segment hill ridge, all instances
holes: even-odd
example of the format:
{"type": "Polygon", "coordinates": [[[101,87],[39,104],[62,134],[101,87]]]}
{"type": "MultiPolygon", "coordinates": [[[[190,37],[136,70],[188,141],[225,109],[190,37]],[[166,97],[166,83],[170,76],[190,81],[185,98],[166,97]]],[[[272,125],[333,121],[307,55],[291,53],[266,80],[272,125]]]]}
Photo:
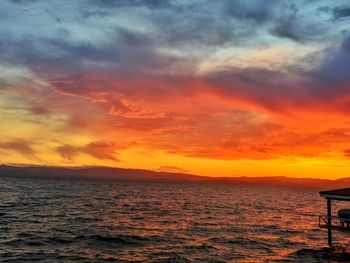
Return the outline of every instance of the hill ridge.
{"type": "Polygon", "coordinates": [[[203,176],[185,173],[162,172],[143,169],[122,168],[99,166],[72,166],[74,167],[61,166],[19,165],[3,165],[0,165],[0,176],[32,177],[55,178],[101,179],[131,181],[147,181],[170,182],[208,182],[217,183],[238,184],[261,185],[300,187],[329,189],[331,188],[350,187],[350,177],[334,179],[300,178],[295,178],[284,176],[274,176],[252,177],[247,176],[229,177],[215,177],[203,176]]]}

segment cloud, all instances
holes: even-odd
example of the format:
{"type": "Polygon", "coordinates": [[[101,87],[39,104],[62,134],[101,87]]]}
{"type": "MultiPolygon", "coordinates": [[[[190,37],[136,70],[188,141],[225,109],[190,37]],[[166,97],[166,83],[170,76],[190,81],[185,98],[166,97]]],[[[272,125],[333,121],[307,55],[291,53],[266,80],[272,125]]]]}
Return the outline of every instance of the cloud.
{"type": "Polygon", "coordinates": [[[350,157],[350,149],[347,149],[343,151],[345,157],[350,157]]]}
{"type": "MultiPolygon", "coordinates": [[[[1,38],[0,45],[0,56],[3,61],[25,64],[38,74],[49,78],[92,70],[116,72],[127,72],[135,74],[181,73],[187,72],[192,73],[196,71],[196,67],[202,60],[209,59],[208,55],[220,48],[238,47],[255,49],[261,45],[273,45],[268,39],[269,33],[282,39],[287,38],[294,41],[317,40],[324,35],[328,35],[328,25],[316,19],[307,19],[311,12],[316,12],[317,5],[308,13],[296,3],[290,4],[275,0],[263,5],[258,1],[192,1],[186,4],[168,1],[106,1],[76,2],[69,7],[64,4],[59,5],[59,8],[53,9],[56,5],[47,7],[45,2],[37,2],[33,11],[29,9],[29,15],[41,11],[35,18],[18,12],[19,20],[26,30],[9,30],[0,27],[1,38]],[[106,7],[102,17],[90,17],[84,24],[78,15],[82,12],[100,12],[100,6],[106,7]],[[115,8],[110,12],[110,7],[130,7],[128,14],[131,20],[126,23],[115,18],[122,10],[115,8]],[[52,21],[53,27],[42,25],[41,20],[51,20],[56,16],[62,21],[52,21]],[[41,32],[28,34],[40,22],[41,32]],[[143,7],[152,8],[147,12],[143,7]]],[[[6,17],[6,24],[17,25],[12,17],[6,17]]],[[[4,4],[4,10],[12,8],[4,4]]]]}
{"type": "Polygon", "coordinates": [[[279,10],[277,11],[282,13],[276,18],[276,22],[273,27],[271,31],[273,34],[279,37],[286,38],[296,41],[301,41],[305,39],[305,36],[300,29],[301,29],[301,25],[298,24],[298,11],[299,11],[295,4],[291,4],[282,10],[283,11],[279,10]]]}
{"type": "Polygon", "coordinates": [[[144,7],[148,8],[153,9],[163,8],[171,6],[171,1],[169,0],[133,0],[125,1],[105,0],[92,0],[91,3],[105,8],[124,7],[144,7]]]}
{"type": "MultiPolygon", "coordinates": [[[[86,136],[95,142],[79,146],[70,141],[55,150],[65,159],[78,159],[82,153],[98,159],[116,161],[119,149],[141,147],[194,157],[232,159],[244,158],[263,159],[294,155],[313,156],[326,153],[333,147],[339,152],[344,145],[344,136],[340,133],[331,135],[340,140],[331,142],[325,134],[332,129],[345,128],[344,119],[349,112],[350,41],[343,21],[347,16],[347,7],[338,7],[331,3],[321,10],[319,1],[270,1],[266,3],[259,1],[159,1],[116,1],[75,1],[69,4],[61,1],[31,1],[32,8],[24,7],[25,1],[13,1],[24,5],[19,7],[5,1],[0,3],[0,15],[4,22],[0,25],[1,95],[22,110],[21,119],[24,123],[28,119],[50,123],[43,128],[74,138],[86,136]],[[334,114],[338,123],[310,132],[305,120],[309,118],[314,123],[325,123],[330,114],[334,114]],[[116,135],[122,142],[109,143],[116,135]],[[206,65],[206,70],[200,70],[202,65],[206,65]]],[[[20,145],[6,143],[1,148],[12,149],[25,155],[34,155],[29,144],[20,145]]]]}
{"type": "Polygon", "coordinates": [[[239,0],[237,1],[225,1],[225,11],[230,15],[240,19],[244,19],[253,20],[257,23],[265,22],[270,20],[273,15],[274,8],[279,1],[272,0],[267,4],[260,1],[249,1],[239,0]]]}
{"type": "Polygon", "coordinates": [[[110,39],[104,43],[95,43],[91,42],[73,43],[60,37],[54,39],[34,36],[26,36],[20,42],[7,33],[0,41],[0,58],[4,61],[28,66],[32,71],[41,76],[47,78],[51,78],[58,75],[74,74],[78,74],[85,71],[96,70],[108,72],[114,72],[140,74],[147,72],[147,74],[162,72],[191,71],[190,67],[192,66],[191,60],[181,59],[174,55],[157,52],[157,44],[150,35],[129,30],[122,28],[114,28],[110,35],[110,39]]]}
{"type": "Polygon", "coordinates": [[[13,3],[18,4],[31,4],[37,2],[44,1],[42,0],[9,0],[13,3]]]}
{"type": "Polygon", "coordinates": [[[315,70],[314,75],[315,82],[321,82],[325,83],[326,87],[326,92],[327,96],[337,95],[335,96],[345,95],[349,92],[350,72],[350,37],[345,37],[342,41],[340,45],[327,55],[325,59],[319,68],[315,70]]]}
{"type": "Polygon", "coordinates": [[[189,171],[185,169],[175,166],[163,165],[165,166],[160,166],[157,170],[158,172],[162,172],[179,173],[188,173],[189,171]]]}
{"type": "Polygon", "coordinates": [[[87,154],[97,159],[117,161],[119,160],[115,157],[116,151],[113,144],[108,143],[99,141],[96,142],[92,142],[84,146],[74,146],[67,144],[60,146],[56,149],[58,153],[59,154],[64,158],[69,160],[73,160],[78,154],[83,153],[87,154]]]}
{"type": "Polygon", "coordinates": [[[332,10],[333,12],[333,16],[334,20],[345,19],[349,18],[350,16],[350,7],[348,6],[342,6],[340,7],[336,7],[332,10]]]}
{"type": "Polygon", "coordinates": [[[57,151],[64,159],[73,160],[75,156],[79,153],[80,149],[77,147],[73,147],[75,146],[64,144],[66,145],[59,146],[57,149],[57,151]]]}
{"type": "Polygon", "coordinates": [[[19,141],[0,142],[0,149],[5,150],[5,151],[8,150],[14,151],[19,153],[25,157],[32,159],[37,159],[36,154],[36,153],[30,144],[31,143],[21,140],[17,140],[19,141]]]}
{"type": "Polygon", "coordinates": [[[350,36],[349,36],[345,38],[342,44],[342,46],[341,46],[343,51],[346,52],[350,53],[350,36]]]}

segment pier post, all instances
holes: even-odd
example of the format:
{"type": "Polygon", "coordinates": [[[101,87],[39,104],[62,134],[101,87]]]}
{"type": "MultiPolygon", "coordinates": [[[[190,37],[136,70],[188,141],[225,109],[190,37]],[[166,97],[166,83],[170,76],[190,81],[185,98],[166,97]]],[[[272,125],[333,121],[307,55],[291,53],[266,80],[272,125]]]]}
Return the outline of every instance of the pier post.
{"type": "Polygon", "coordinates": [[[331,209],[331,199],[327,198],[327,217],[328,233],[328,244],[331,248],[332,246],[332,238],[331,219],[332,214],[331,209]]]}

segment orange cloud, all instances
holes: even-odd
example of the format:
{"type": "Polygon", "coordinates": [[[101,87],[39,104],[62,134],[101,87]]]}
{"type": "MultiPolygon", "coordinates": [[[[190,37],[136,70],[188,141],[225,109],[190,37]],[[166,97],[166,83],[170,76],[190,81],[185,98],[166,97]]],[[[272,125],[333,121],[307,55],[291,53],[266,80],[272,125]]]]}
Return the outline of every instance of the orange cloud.
{"type": "Polygon", "coordinates": [[[17,152],[26,157],[37,159],[36,154],[30,143],[27,142],[22,140],[17,140],[19,141],[0,142],[0,150],[9,150],[17,152]]]}
{"type": "Polygon", "coordinates": [[[115,157],[116,151],[113,144],[111,144],[104,142],[93,142],[81,147],[79,147],[66,144],[58,147],[57,152],[64,158],[69,160],[73,160],[78,154],[83,153],[87,154],[95,158],[100,159],[105,159],[114,161],[118,161],[119,160],[115,157]]]}
{"type": "MultiPolygon", "coordinates": [[[[278,75],[274,72],[261,71],[246,71],[238,77],[237,73],[203,77],[151,75],[140,75],[136,76],[124,75],[113,76],[109,74],[93,73],[74,76],[68,79],[55,80],[50,83],[60,96],[66,96],[88,101],[97,111],[91,114],[75,112],[70,117],[69,125],[94,132],[98,140],[111,139],[116,132],[119,137],[127,141],[129,137],[137,144],[147,148],[164,150],[170,153],[193,157],[221,159],[269,159],[287,156],[313,157],[337,153],[341,153],[347,139],[346,133],[350,127],[344,126],[345,114],[341,105],[334,106],[341,98],[334,96],[329,100],[322,96],[313,98],[313,83],[308,79],[286,74],[278,75]],[[324,122],[338,120],[328,125],[324,122]],[[265,78],[271,78],[263,82],[259,81],[265,78]],[[287,85],[281,90],[279,85],[287,85]]],[[[343,98],[343,105],[348,101],[343,98]]]]}

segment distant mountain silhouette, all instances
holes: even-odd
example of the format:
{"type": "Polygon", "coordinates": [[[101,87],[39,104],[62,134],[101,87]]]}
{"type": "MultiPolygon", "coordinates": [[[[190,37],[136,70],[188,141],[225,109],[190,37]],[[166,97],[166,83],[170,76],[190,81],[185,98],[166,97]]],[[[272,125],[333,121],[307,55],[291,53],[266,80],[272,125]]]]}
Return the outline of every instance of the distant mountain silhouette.
{"type": "Polygon", "coordinates": [[[50,178],[54,177],[63,178],[78,178],[115,180],[132,181],[176,182],[196,182],[219,183],[233,184],[266,185],[277,186],[300,187],[315,188],[324,189],[346,187],[350,187],[350,177],[335,180],[323,179],[301,178],[293,178],[281,176],[273,177],[215,177],[201,176],[183,173],[157,172],[148,170],[105,167],[66,167],[44,166],[22,166],[0,165],[0,176],[31,177],[50,178]]]}

